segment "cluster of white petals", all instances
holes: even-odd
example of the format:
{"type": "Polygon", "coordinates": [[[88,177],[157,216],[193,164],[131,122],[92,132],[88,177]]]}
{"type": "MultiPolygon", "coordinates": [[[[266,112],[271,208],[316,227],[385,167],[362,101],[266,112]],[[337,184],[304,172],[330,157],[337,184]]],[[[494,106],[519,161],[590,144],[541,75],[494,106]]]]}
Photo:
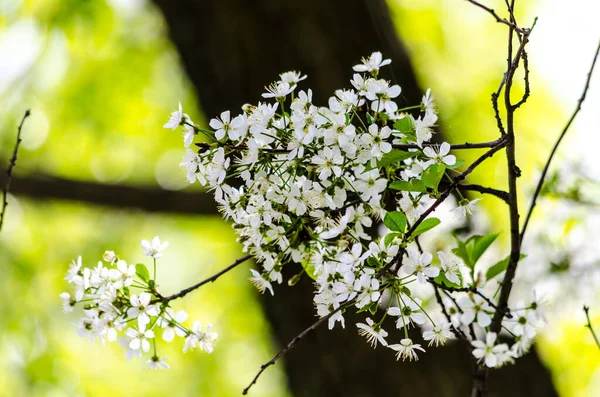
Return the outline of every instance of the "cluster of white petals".
{"type": "MultiPolygon", "coordinates": [[[[165,369],[169,367],[164,358],[157,356],[155,334],[162,328],[162,341],[171,342],[178,336],[184,341],[183,352],[198,347],[210,354],[218,335],[211,330],[211,324],[204,329],[197,320],[189,330],[184,323],[189,315],[182,309],[176,313],[170,308],[170,301],[160,295],[156,281],[155,275],[151,277],[146,266],[142,264],[132,265],[121,259],[112,251],[105,251],[103,258],[94,268],[83,267],[81,256],[72,263],[65,277],[66,281],[74,287],[73,296],[68,292],[60,293],[64,312],[72,312],[74,307],[79,304],[83,306],[84,316],[76,323],[78,336],[89,338],[92,342],[96,339],[100,339],[102,343],[117,341],[125,350],[125,358],[140,357],[153,348],[153,353],[147,364],[150,369],[165,369]]],[[[142,240],[141,245],[144,255],[152,257],[156,264],[156,258],[160,257],[168,246],[167,242],[161,243],[157,236],[150,241],[142,240]]]]}

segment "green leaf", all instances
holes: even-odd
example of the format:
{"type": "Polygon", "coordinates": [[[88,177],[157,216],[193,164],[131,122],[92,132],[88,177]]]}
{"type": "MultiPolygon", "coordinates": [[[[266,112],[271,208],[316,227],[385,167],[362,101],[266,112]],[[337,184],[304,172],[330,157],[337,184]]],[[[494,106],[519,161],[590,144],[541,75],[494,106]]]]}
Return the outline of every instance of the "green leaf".
{"type": "Polygon", "coordinates": [[[370,125],[375,123],[375,120],[370,113],[366,113],[367,124],[369,124],[370,125]]]}
{"type": "MultiPolygon", "coordinates": [[[[489,280],[495,277],[503,272],[507,269],[509,263],[510,257],[510,255],[504,259],[498,262],[489,268],[486,273],[486,280],[489,280]]],[[[524,254],[520,254],[520,256],[519,260],[523,259],[523,258],[527,256],[524,254]]]]}
{"type": "Polygon", "coordinates": [[[411,118],[408,116],[398,120],[394,123],[394,129],[395,129],[402,133],[409,133],[413,131],[414,127],[411,118]]]}
{"type": "Polygon", "coordinates": [[[425,192],[427,191],[427,187],[425,186],[423,182],[417,179],[413,179],[409,182],[399,181],[392,182],[389,186],[390,189],[398,190],[402,191],[425,192]]]}
{"type": "Polygon", "coordinates": [[[381,265],[377,258],[374,257],[374,256],[370,256],[366,259],[366,263],[373,268],[379,268],[381,265]]]}
{"type": "Polygon", "coordinates": [[[397,237],[403,236],[402,235],[402,233],[392,232],[393,233],[388,233],[384,238],[384,243],[386,246],[391,244],[393,240],[397,237]]]}
{"type": "Polygon", "coordinates": [[[462,259],[467,267],[468,267],[472,270],[474,266],[472,262],[465,243],[462,241],[456,236],[454,236],[455,239],[457,243],[457,248],[451,249],[454,254],[462,259]]]}
{"type": "Polygon", "coordinates": [[[394,149],[389,152],[384,154],[382,158],[377,161],[377,167],[380,168],[394,163],[398,163],[409,158],[416,156],[419,152],[409,152],[397,149],[394,149]]]}
{"type": "Polygon", "coordinates": [[[424,185],[432,189],[437,190],[440,182],[444,174],[446,168],[444,164],[435,164],[428,167],[423,173],[421,179],[424,185]]]}
{"type": "MultiPolygon", "coordinates": [[[[434,282],[440,285],[444,285],[448,287],[460,288],[462,286],[460,285],[452,282],[447,279],[445,275],[441,270],[439,274],[434,280],[434,282]]],[[[462,279],[459,274],[459,277],[462,281],[462,279]]]]}
{"type": "Polygon", "coordinates": [[[308,261],[302,261],[301,264],[303,268],[306,273],[312,280],[316,281],[317,277],[317,276],[315,273],[315,267],[308,261]]]}
{"type": "Polygon", "coordinates": [[[449,169],[455,169],[461,166],[465,163],[465,160],[461,159],[457,160],[454,165],[447,165],[445,166],[449,169]]]}
{"type": "Polygon", "coordinates": [[[470,256],[471,256],[472,261],[474,265],[483,254],[495,240],[499,234],[490,234],[485,236],[476,236],[474,243],[473,249],[470,256]]]}
{"type": "Polygon", "coordinates": [[[150,277],[149,272],[147,268],[144,264],[140,263],[139,263],[137,264],[136,265],[136,272],[139,277],[146,282],[150,280],[150,277]]]}
{"type": "Polygon", "coordinates": [[[440,224],[441,221],[437,218],[427,218],[417,226],[417,227],[412,234],[413,238],[420,235],[440,224]]]}
{"type": "Polygon", "coordinates": [[[385,226],[389,229],[393,231],[404,233],[407,225],[407,219],[404,213],[397,211],[390,211],[392,212],[387,212],[384,218],[384,222],[385,226]]]}

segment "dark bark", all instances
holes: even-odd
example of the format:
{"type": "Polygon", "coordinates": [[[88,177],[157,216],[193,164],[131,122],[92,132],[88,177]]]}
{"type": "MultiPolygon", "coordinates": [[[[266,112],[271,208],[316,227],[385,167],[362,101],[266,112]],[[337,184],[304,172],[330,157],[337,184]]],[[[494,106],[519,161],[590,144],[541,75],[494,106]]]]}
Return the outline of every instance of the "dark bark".
{"type": "MultiPolygon", "coordinates": [[[[419,103],[421,93],[406,52],[396,34],[384,0],[302,0],[292,1],[270,0],[154,0],[165,16],[172,39],[179,51],[184,67],[196,89],[205,114],[210,117],[224,110],[235,110],[247,102],[258,102],[264,86],[275,80],[280,72],[295,69],[309,75],[308,83],[304,86],[313,88],[315,102],[322,103],[338,88],[349,86],[348,81],[352,75],[351,66],[375,50],[380,50],[393,61],[387,78],[401,85],[404,98],[409,104],[419,103]]],[[[374,351],[357,334],[354,324],[359,317],[347,315],[347,330],[328,331],[325,327],[312,333],[294,350],[286,356],[284,362],[291,391],[296,397],[401,395],[409,393],[426,396],[466,396],[470,392],[472,363],[467,348],[456,343],[444,348],[432,349],[417,363],[397,363],[391,350],[380,348],[374,351]]],[[[276,298],[264,299],[264,307],[278,345],[283,346],[316,319],[312,303],[312,286],[306,279],[294,288],[278,287],[276,298]]],[[[536,354],[532,352],[516,364],[492,373],[489,386],[490,396],[556,396],[549,374],[540,362],[536,354]]]]}

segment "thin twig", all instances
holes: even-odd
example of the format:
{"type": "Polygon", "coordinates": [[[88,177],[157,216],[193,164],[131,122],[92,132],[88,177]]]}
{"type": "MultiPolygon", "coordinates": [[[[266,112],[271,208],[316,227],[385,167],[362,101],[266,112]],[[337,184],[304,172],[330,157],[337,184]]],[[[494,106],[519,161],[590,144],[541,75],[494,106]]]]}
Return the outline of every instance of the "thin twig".
{"type": "Polygon", "coordinates": [[[560,144],[580,110],[585,99],[589,88],[591,79],[600,51],[600,41],[598,42],[591,66],[589,70],[582,94],[577,103],[577,105],[573,113],[555,143],[543,169],[542,173],[538,181],[536,189],[532,198],[524,224],[520,234],[520,239],[522,243],[530,219],[534,209],[544,181],[552,160],[560,144]]]}
{"type": "Polygon", "coordinates": [[[598,348],[600,349],[600,342],[591,324],[591,321],[589,315],[589,307],[585,305],[584,304],[583,309],[585,313],[587,322],[586,327],[589,328],[591,333],[598,348]]]}
{"type": "Polygon", "coordinates": [[[470,346],[470,342],[464,332],[458,328],[454,326],[451,317],[446,309],[441,296],[437,287],[438,286],[434,286],[434,291],[437,303],[441,307],[442,311],[447,321],[451,326],[452,331],[458,339],[464,341],[470,346]]]}
{"type": "Polygon", "coordinates": [[[202,286],[203,285],[216,280],[222,275],[228,272],[251,258],[251,255],[247,255],[238,259],[233,263],[227,267],[208,278],[202,281],[175,294],[165,297],[159,294],[155,290],[155,295],[157,295],[155,302],[162,302],[169,301],[183,297],[202,286]]]}
{"type": "MultiPolygon", "coordinates": [[[[500,143],[500,139],[495,140],[487,142],[473,143],[451,144],[450,147],[452,150],[467,149],[488,148],[493,147],[500,143]]],[[[423,147],[436,147],[440,144],[432,143],[423,143],[422,146],[415,144],[396,144],[392,145],[393,148],[398,149],[404,150],[409,149],[419,149],[423,147]]]]}
{"type": "Polygon", "coordinates": [[[521,28],[515,24],[505,19],[500,17],[493,9],[486,6],[474,0],[467,0],[468,2],[477,6],[483,9],[489,13],[495,18],[497,22],[504,24],[508,26],[513,30],[523,34],[527,33],[526,29],[521,28]]]}
{"type": "Polygon", "coordinates": [[[474,191],[483,194],[487,194],[492,195],[502,200],[508,204],[509,196],[508,192],[496,189],[475,184],[462,184],[457,186],[460,189],[470,191],[474,191]]]}
{"type": "MultiPolygon", "coordinates": [[[[441,284],[436,283],[433,279],[428,279],[429,283],[432,284],[435,288],[439,288],[445,291],[450,292],[466,292],[473,293],[479,296],[487,302],[490,306],[496,310],[501,310],[495,303],[481,292],[475,287],[451,287],[441,284]]],[[[509,310],[505,310],[505,315],[508,319],[513,317],[509,310]]]]}
{"type": "Polygon", "coordinates": [[[17,161],[18,150],[21,142],[21,133],[22,127],[27,117],[29,117],[31,113],[29,109],[24,112],[25,113],[18,127],[17,134],[17,138],[9,164],[7,171],[6,170],[7,177],[3,191],[2,209],[0,213],[0,231],[1,231],[3,224],[5,212],[8,205],[7,198],[10,188],[12,177],[12,173],[17,161]]]}
{"type": "Polygon", "coordinates": [[[290,350],[303,338],[309,333],[317,328],[325,321],[341,310],[342,310],[351,305],[354,304],[355,300],[351,300],[341,305],[336,309],[335,309],[326,316],[322,317],[295,337],[281,350],[269,361],[261,366],[260,370],[255,376],[250,384],[244,389],[242,394],[246,395],[251,387],[255,384],[260,376],[269,366],[274,365],[276,361],[282,357],[290,350]]]}

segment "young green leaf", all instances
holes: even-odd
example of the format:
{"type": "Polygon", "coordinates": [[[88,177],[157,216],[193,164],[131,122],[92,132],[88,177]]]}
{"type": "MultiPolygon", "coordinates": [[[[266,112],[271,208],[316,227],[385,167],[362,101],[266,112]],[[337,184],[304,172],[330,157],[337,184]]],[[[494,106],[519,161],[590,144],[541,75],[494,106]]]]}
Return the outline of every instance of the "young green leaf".
{"type": "Polygon", "coordinates": [[[437,190],[439,184],[444,174],[446,168],[444,164],[435,164],[428,167],[423,173],[421,179],[424,185],[432,189],[437,190]]]}
{"type": "Polygon", "coordinates": [[[457,243],[457,248],[452,249],[452,252],[457,256],[463,260],[466,266],[470,268],[472,270],[474,266],[472,262],[465,243],[462,241],[456,236],[454,236],[455,239],[457,243]]]}
{"type": "Polygon", "coordinates": [[[149,272],[147,268],[144,264],[140,263],[139,263],[137,264],[136,265],[136,273],[141,279],[145,281],[149,281],[150,279],[149,272]]]}
{"type": "Polygon", "coordinates": [[[404,117],[404,118],[397,120],[394,124],[394,129],[395,129],[402,133],[409,133],[413,131],[414,127],[412,121],[410,117],[404,117]]]}
{"type": "MultiPolygon", "coordinates": [[[[507,269],[509,263],[510,257],[510,255],[504,259],[498,262],[489,268],[486,273],[486,280],[490,280],[503,272],[507,269]]],[[[520,256],[519,260],[523,259],[523,258],[527,256],[524,254],[520,254],[520,256]]]]}
{"type": "Polygon", "coordinates": [[[301,264],[303,268],[306,273],[312,280],[316,281],[317,277],[314,266],[308,261],[302,261],[301,264]]]}
{"type": "Polygon", "coordinates": [[[417,226],[417,227],[412,234],[413,238],[420,235],[440,224],[441,221],[437,218],[427,218],[417,226]]]}
{"type": "Polygon", "coordinates": [[[397,237],[401,237],[402,235],[402,233],[395,232],[391,232],[391,233],[386,234],[384,238],[384,244],[387,245],[391,244],[393,240],[397,237]]]}
{"type": "Polygon", "coordinates": [[[404,213],[397,211],[392,211],[385,214],[384,221],[385,226],[389,229],[393,231],[404,233],[407,225],[407,219],[404,213]]]}
{"type": "Polygon", "coordinates": [[[394,163],[398,163],[406,159],[416,156],[419,153],[415,152],[409,152],[397,149],[393,149],[393,150],[383,155],[383,156],[377,163],[377,167],[380,168],[394,163]]]}
{"type": "Polygon", "coordinates": [[[483,254],[495,240],[499,234],[491,234],[483,236],[475,236],[473,249],[471,253],[471,258],[473,263],[475,264],[483,254]]]}
{"type": "Polygon", "coordinates": [[[425,186],[423,182],[417,179],[413,179],[409,182],[399,181],[392,182],[389,186],[390,189],[398,190],[402,191],[425,192],[427,191],[427,187],[425,186]]]}
{"type": "Polygon", "coordinates": [[[451,165],[447,165],[445,166],[449,169],[455,169],[461,166],[465,163],[465,160],[461,159],[459,159],[455,162],[455,164],[451,165]]]}

